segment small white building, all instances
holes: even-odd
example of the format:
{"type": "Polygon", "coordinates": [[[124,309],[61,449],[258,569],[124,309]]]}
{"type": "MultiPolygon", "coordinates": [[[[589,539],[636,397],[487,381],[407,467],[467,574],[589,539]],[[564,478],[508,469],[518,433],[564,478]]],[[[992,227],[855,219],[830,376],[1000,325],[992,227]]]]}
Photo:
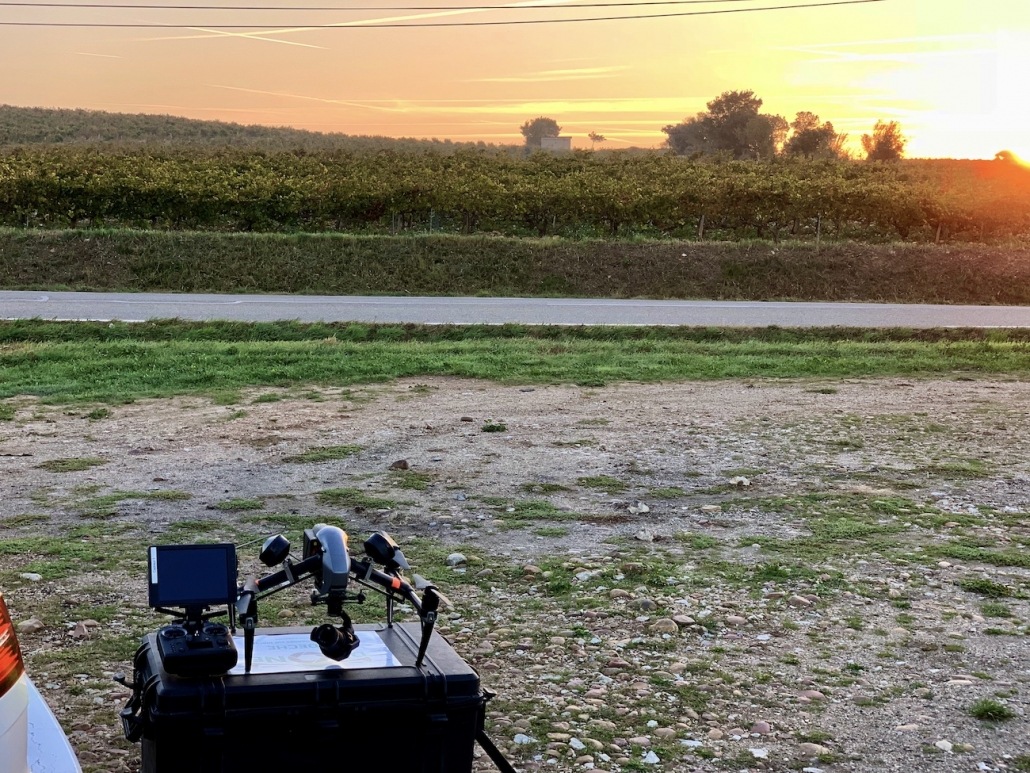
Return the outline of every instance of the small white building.
{"type": "Polygon", "coordinates": [[[542,137],[540,147],[544,150],[559,152],[571,152],[571,148],[572,137],[558,137],[542,137]]]}

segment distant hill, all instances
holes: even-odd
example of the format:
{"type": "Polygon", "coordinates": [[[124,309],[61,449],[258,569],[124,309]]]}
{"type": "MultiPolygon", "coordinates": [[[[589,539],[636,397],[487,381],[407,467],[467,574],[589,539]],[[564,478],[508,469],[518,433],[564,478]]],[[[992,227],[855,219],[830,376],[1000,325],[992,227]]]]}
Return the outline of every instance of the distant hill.
{"type": "Polygon", "coordinates": [[[228,146],[261,150],[334,150],[367,151],[381,149],[431,149],[443,151],[477,147],[504,150],[520,147],[433,139],[429,140],[315,132],[285,127],[281,128],[185,118],[167,115],[129,114],[77,109],[30,108],[0,105],[0,146],[35,145],[94,145],[134,147],[155,145],[214,148],[228,146]]]}

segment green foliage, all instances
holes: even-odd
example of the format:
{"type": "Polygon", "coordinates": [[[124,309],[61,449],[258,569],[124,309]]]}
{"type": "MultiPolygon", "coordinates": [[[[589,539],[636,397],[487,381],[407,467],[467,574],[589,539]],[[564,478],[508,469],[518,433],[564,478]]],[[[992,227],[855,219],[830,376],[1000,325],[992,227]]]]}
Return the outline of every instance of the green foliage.
{"type": "Polygon", "coordinates": [[[236,511],[259,510],[264,507],[264,503],[262,499],[248,498],[233,498],[215,503],[212,508],[223,511],[236,511]]]}
{"type": "Polygon", "coordinates": [[[1011,596],[1012,592],[1008,587],[1002,584],[994,582],[985,578],[966,578],[958,582],[959,587],[966,591],[979,594],[991,598],[1002,598],[1011,596]]]}
{"type": "MultiPolygon", "coordinates": [[[[25,228],[128,228],[171,231],[393,234],[400,233],[499,233],[510,236],[610,237],[625,234],[662,238],[732,240],[767,238],[857,240],[981,241],[1026,234],[1030,228],[1030,169],[999,161],[914,161],[901,164],[861,164],[816,157],[833,144],[826,126],[795,132],[796,152],[785,158],[772,158],[788,126],[782,117],[747,113],[739,139],[721,140],[718,133],[691,140],[705,146],[732,145],[743,160],[715,162],[655,153],[535,153],[520,157],[497,151],[348,153],[256,152],[235,148],[217,151],[170,147],[117,151],[84,147],[16,148],[0,157],[0,225],[25,228]],[[819,140],[813,147],[801,144],[813,132],[819,140]]],[[[420,269],[431,272],[441,268],[426,260],[420,269]]],[[[563,292],[559,274],[549,292],[563,292]]],[[[246,284],[248,271],[237,276],[246,284]]]]}
{"type": "Polygon", "coordinates": [[[521,489],[527,493],[538,494],[547,494],[566,491],[569,491],[568,487],[556,483],[542,482],[529,482],[522,484],[521,489]]]}
{"type": "Polygon", "coordinates": [[[882,161],[891,162],[898,161],[903,157],[904,147],[907,141],[901,132],[900,125],[895,121],[886,122],[882,121],[877,121],[871,134],[864,134],[861,139],[862,145],[867,155],[867,161],[882,161]]]}
{"type": "Polygon", "coordinates": [[[985,617],[1002,618],[1009,618],[1013,617],[1013,613],[1007,605],[996,602],[990,602],[981,605],[981,612],[985,617]]]}
{"type": "Polygon", "coordinates": [[[1006,705],[994,700],[985,698],[978,700],[970,706],[969,711],[971,716],[982,721],[990,721],[995,722],[1007,720],[1015,717],[1016,713],[1006,705]]]}
{"type": "Polygon", "coordinates": [[[411,470],[396,470],[391,473],[390,480],[390,484],[398,488],[416,490],[424,490],[428,489],[434,479],[433,474],[411,470]]]}
{"type": "Polygon", "coordinates": [[[395,501],[372,496],[360,490],[352,488],[334,488],[321,491],[316,494],[316,498],[320,503],[337,507],[345,507],[369,509],[392,509],[397,505],[395,501]]]}
{"type": "Polygon", "coordinates": [[[680,124],[667,126],[661,130],[667,135],[667,144],[677,155],[725,153],[736,159],[771,159],[776,155],[787,131],[787,121],[780,116],[761,114],[759,110],[764,102],[751,91],[728,91],[708,103],[708,110],[685,120],[680,124]]]}
{"type": "Polygon", "coordinates": [[[82,457],[75,458],[64,458],[49,460],[36,465],[38,469],[42,469],[51,472],[60,473],[82,471],[106,464],[108,460],[100,458],[82,457]]]}
{"type": "Polygon", "coordinates": [[[539,520],[565,520],[573,516],[569,513],[561,510],[551,503],[545,500],[519,500],[514,502],[500,514],[500,518],[505,521],[516,524],[521,522],[539,520]]]}
{"type": "Polygon", "coordinates": [[[848,135],[837,133],[830,121],[821,124],[818,116],[809,112],[799,112],[791,126],[792,132],[783,149],[784,155],[799,157],[837,160],[847,157],[843,146],[848,135]]]}
{"type": "Polygon", "coordinates": [[[361,452],[362,448],[357,445],[338,445],[314,448],[297,455],[286,457],[283,461],[293,463],[313,463],[343,459],[351,457],[361,452]]]}
{"type": "Polygon", "coordinates": [[[625,491],[628,487],[625,482],[613,477],[605,475],[599,476],[591,476],[581,477],[577,479],[577,484],[583,487],[595,489],[603,491],[609,494],[617,494],[625,491]]]}
{"type": "Polygon", "coordinates": [[[689,532],[679,532],[674,536],[677,540],[686,544],[693,550],[706,550],[717,546],[719,543],[717,539],[709,535],[689,532]]]}
{"type": "Polygon", "coordinates": [[[269,152],[292,150],[307,152],[343,151],[369,153],[393,150],[452,152],[458,149],[494,147],[498,151],[505,150],[505,146],[488,146],[484,143],[454,142],[450,140],[397,139],[381,136],[356,136],[337,133],[323,133],[283,127],[274,127],[182,118],[168,115],[130,114],[78,109],[57,109],[0,105],[0,146],[27,145],[102,147],[115,152],[139,151],[141,147],[185,147],[199,150],[232,147],[269,152]]]}
{"type": "Polygon", "coordinates": [[[540,148],[543,138],[551,138],[560,136],[561,128],[554,119],[541,116],[534,119],[528,120],[520,127],[520,132],[525,139],[525,144],[527,148],[540,148]]]}

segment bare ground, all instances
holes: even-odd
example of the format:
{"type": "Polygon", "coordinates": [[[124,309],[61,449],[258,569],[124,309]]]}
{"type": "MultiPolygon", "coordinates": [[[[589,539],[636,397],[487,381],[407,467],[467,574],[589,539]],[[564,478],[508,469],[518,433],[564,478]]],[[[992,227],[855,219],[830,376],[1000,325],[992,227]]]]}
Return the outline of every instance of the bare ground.
{"type": "MultiPolygon", "coordinates": [[[[193,397],[113,407],[61,408],[21,399],[12,421],[0,423],[0,538],[60,536],[121,551],[138,544],[140,556],[58,569],[29,550],[0,552],[0,581],[18,622],[38,616],[46,627],[21,637],[31,672],[66,726],[87,770],[137,770],[138,749],[121,741],[116,715],[126,692],[108,681],[130,642],[161,621],[145,609],[142,548],[149,540],[219,536],[255,539],[270,531],[339,517],[357,541],[375,527],[390,531],[401,543],[435,551],[430,571],[455,603],[443,631],[498,696],[489,706],[488,730],[521,767],[563,770],[1030,770],[1030,649],[1026,644],[1030,614],[1030,384],[1016,381],[951,381],[737,382],[524,388],[436,378],[349,390],[257,391],[228,406],[193,397]],[[292,459],[308,451],[348,446],[352,456],[318,463],[292,459]],[[453,550],[469,560],[456,568],[443,567],[442,557],[453,550]]],[[[280,623],[296,622],[288,605],[273,611],[280,623]]]]}

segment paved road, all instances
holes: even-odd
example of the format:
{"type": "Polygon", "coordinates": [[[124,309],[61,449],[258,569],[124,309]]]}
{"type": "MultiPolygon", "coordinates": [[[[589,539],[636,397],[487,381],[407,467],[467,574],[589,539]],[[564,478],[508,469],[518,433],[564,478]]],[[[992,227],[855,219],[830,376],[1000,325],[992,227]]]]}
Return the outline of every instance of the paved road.
{"type": "Polygon", "coordinates": [[[280,320],[442,324],[505,323],[571,325],[671,325],[749,327],[781,326],[788,327],[1030,327],[1030,307],[913,305],[858,303],[745,302],[510,298],[221,295],[140,294],[0,291],[0,319],[35,318],[54,320],[115,320],[134,321],[169,318],[196,320],[268,321],[280,320]]]}

